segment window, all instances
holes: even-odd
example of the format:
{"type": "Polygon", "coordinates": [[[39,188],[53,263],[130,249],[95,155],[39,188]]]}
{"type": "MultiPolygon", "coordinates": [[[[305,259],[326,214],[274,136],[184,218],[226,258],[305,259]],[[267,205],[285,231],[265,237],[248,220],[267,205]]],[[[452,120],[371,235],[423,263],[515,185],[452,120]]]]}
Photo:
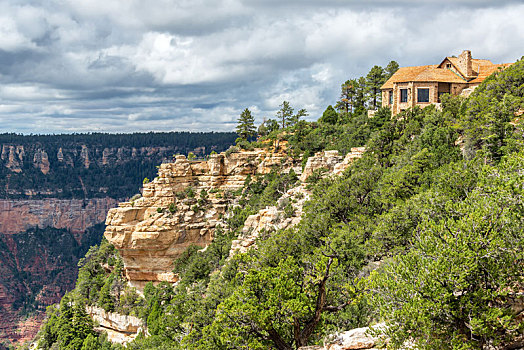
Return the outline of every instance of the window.
{"type": "Polygon", "coordinates": [[[452,64],[451,66],[451,63],[447,63],[446,66],[446,68],[451,68],[452,64]]]}
{"type": "Polygon", "coordinates": [[[422,103],[428,103],[429,101],[429,89],[427,88],[421,88],[417,89],[417,102],[422,103]]]}
{"type": "Polygon", "coordinates": [[[389,105],[392,105],[393,103],[393,91],[389,91],[389,105]]]}
{"type": "Polygon", "coordinates": [[[406,89],[400,89],[400,102],[403,103],[407,102],[408,96],[408,90],[406,89]]]}

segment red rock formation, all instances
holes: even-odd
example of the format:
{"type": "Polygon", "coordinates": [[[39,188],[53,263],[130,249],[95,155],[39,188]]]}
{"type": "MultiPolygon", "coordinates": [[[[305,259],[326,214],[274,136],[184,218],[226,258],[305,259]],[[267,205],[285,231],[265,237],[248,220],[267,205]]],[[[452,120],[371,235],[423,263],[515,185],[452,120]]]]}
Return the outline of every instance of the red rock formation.
{"type": "Polygon", "coordinates": [[[69,257],[64,261],[49,249],[54,244],[64,244],[64,241],[53,241],[52,236],[46,244],[41,244],[42,237],[36,237],[26,234],[24,240],[18,237],[22,232],[35,227],[50,227],[70,230],[74,237],[65,235],[67,244],[78,247],[86,230],[93,225],[103,222],[109,209],[116,204],[116,200],[108,198],[85,200],[60,200],[56,199],[40,200],[0,200],[0,339],[7,339],[16,343],[21,343],[34,337],[43,320],[46,306],[59,302],[64,293],[74,287],[77,270],[77,261],[79,257],[69,252],[64,253],[69,257]],[[22,317],[20,304],[32,297],[38,304],[38,309],[28,318],[22,317]]]}
{"type": "Polygon", "coordinates": [[[77,199],[67,200],[52,199],[36,200],[8,200],[0,199],[0,233],[5,234],[12,234],[24,231],[29,228],[34,227],[45,227],[66,228],[77,234],[84,232],[86,228],[104,221],[108,210],[116,205],[117,201],[111,198],[95,198],[97,199],[81,200],[77,199]]]}

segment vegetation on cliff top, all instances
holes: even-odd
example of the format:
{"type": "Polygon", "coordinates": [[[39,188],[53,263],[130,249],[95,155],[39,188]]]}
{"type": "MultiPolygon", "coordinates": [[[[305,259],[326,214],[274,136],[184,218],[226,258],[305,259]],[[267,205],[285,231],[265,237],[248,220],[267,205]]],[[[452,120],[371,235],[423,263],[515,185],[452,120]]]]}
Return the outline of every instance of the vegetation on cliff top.
{"type": "MultiPolygon", "coordinates": [[[[230,228],[217,233],[217,239],[202,253],[191,247],[176,267],[182,281],[175,287],[164,283],[157,286],[147,285],[143,298],[134,299],[126,311],[142,317],[147,324],[150,337],[140,337],[128,345],[129,349],[293,349],[304,345],[321,344],[329,334],[383,320],[389,324],[386,330],[392,340],[389,347],[398,348],[406,341],[413,341],[421,349],[475,349],[512,344],[523,337],[524,325],[515,305],[522,305],[523,274],[524,180],[524,128],[514,113],[524,108],[524,59],[490,77],[468,98],[443,97],[442,111],[432,107],[411,109],[393,118],[383,108],[370,120],[358,104],[343,107],[335,114],[330,107],[318,122],[299,121],[284,130],[267,130],[266,138],[287,139],[290,153],[298,159],[323,149],[347,151],[350,147],[365,145],[367,152],[338,178],[321,179],[312,186],[313,196],[305,208],[305,215],[297,227],[264,235],[258,240],[256,249],[225,259],[231,240],[247,214],[259,207],[259,203],[276,199],[269,189],[280,184],[279,176],[249,182],[243,192],[246,211],[237,208],[230,228]]],[[[92,266],[99,271],[92,275],[82,275],[72,296],[76,303],[95,302],[104,307],[132,292],[115,293],[113,285],[118,265],[115,253],[110,253],[115,267],[110,275],[101,270],[104,258],[92,266]],[[89,285],[92,280],[103,286],[112,283],[106,295],[102,286],[95,299],[82,293],[81,284],[89,285]]],[[[50,326],[41,330],[41,339],[53,338],[59,328],[50,326]]],[[[103,246],[87,255],[101,257],[108,248],[103,246]]]]}
{"type": "Polygon", "coordinates": [[[236,133],[197,133],[183,132],[114,134],[99,133],[62,135],[32,135],[0,134],[0,151],[2,155],[0,161],[0,198],[18,199],[31,198],[61,198],[66,199],[75,198],[80,199],[106,197],[121,199],[132,196],[140,187],[142,179],[146,177],[153,178],[156,172],[155,166],[165,161],[170,161],[175,153],[186,154],[200,150],[203,157],[213,151],[223,151],[233,143],[236,137],[236,133]],[[42,158],[45,151],[49,167],[48,172],[43,173],[35,161],[42,158]],[[14,147],[13,151],[14,161],[17,165],[17,171],[8,168],[10,147],[14,147]],[[16,153],[16,146],[23,146],[23,152],[16,153]]]}

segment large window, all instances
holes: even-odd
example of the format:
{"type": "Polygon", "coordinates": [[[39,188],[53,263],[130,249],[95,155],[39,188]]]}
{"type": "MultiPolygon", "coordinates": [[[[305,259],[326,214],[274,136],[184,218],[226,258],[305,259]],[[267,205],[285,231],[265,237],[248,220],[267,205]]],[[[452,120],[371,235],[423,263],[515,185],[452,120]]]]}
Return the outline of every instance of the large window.
{"type": "Polygon", "coordinates": [[[400,89],[400,102],[403,103],[407,102],[408,98],[408,90],[406,89],[400,89]]]}
{"type": "Polygon", "coordinates": [[[422,103],[428,103],[429,101],[429,89],[427,88],[421,88],[417,89],[417,102],[422,103]]]}

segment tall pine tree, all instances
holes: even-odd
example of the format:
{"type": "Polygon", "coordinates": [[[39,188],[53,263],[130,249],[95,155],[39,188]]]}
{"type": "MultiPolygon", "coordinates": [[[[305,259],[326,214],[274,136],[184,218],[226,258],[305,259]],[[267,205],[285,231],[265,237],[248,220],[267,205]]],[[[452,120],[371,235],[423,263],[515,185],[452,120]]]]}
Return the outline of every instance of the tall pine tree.
{"type": "Polygon", "coordinates": [[[247,107],[241,114],[238,119],[238,124],[236,128],[236,131],[240,138],[246,140],[250,137],[254,136],[256,133],[256,128],[254,122],[254,118],[250,110],[247,107]]]}
{"type": "Polygon", "coordinates": [[[381,98],[381,92],[380,88],[385,82],[385,75],[384,70],[382,67],[375,65],[370,71],[366,77],[366,80],[369,96],[372,101],[373,110],[377,108],[377,105],[381,98]]]}

